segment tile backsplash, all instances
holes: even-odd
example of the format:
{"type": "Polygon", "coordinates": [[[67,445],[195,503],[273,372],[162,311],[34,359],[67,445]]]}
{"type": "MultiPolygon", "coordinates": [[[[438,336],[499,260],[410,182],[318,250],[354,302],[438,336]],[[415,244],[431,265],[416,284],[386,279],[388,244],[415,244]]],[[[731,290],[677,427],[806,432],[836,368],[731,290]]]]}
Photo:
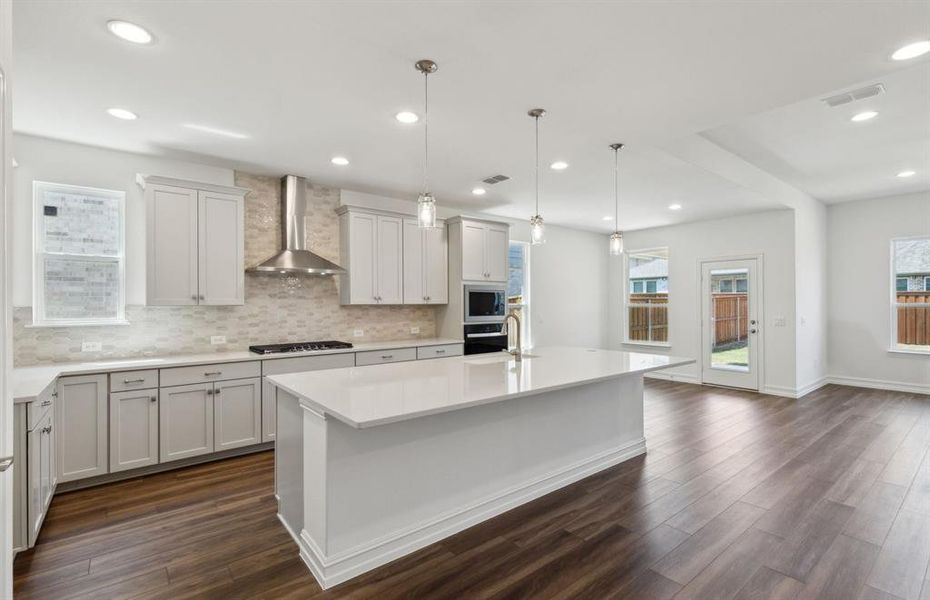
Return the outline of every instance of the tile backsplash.
{"type": "MultiPolygon", "coordinates": [[[[339,339],[351,342],[410,338],[411,327],[419,328],[419,337],[435,336],[435,308],[415,306],[340,306],[338,295],[339,278],[246,274],[245,304],[241,306],[154,307],[131,305],[125,308],[130,325],[82,327],[31,327],[31,307],[19,307],[14,310],[14,359],[17,367],[45,363],[236,350],[244,350],[251,344],[322,339],[339,339]],[[83,341],[102,342],[101,352],[81,352],[83,341]],[[210,338],[217,335],[226,336],[226,345],[211,345],[210,338]],[[365,332],[362,338],[353,337],[356,329],[365,332]]],[[[272,256],[280,247],[280,184],[278,178],[236,172],[236,185],[252,190],[246,197],[245,228],[246,267],[272,256]]],[[[339,262],[338,189],[309,185],[308,244],[313,251],[328,259],[339,262]]]]}

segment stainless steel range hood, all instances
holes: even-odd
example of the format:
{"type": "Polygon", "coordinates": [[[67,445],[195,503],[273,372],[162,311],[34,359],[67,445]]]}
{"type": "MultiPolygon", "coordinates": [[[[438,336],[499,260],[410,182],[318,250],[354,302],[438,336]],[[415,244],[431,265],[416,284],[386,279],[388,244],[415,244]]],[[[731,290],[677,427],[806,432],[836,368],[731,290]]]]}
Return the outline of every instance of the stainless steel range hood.
{"type": "Polygon", "coordinates": [[[306,182],[304,178],[286,174],[281,181],[282,251],[265,261],[246,270],[249,272],[275,272],[283,274],[300,273],[315,275],[332,275],[347,273],[342,267],[312,252],[307,249],[305,225],[306,205],[306,182]]]}

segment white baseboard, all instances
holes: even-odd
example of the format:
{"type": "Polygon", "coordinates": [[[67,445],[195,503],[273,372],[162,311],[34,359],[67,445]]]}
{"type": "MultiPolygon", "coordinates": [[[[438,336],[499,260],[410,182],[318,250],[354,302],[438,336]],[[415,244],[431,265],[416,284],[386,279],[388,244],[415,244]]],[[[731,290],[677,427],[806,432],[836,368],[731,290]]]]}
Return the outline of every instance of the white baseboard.
{"type": "Polygon", "coordinates": [[[695,384],[700,384],[701,382],[697,376],[693,375],[685,374],[667,373],[655,371],[656,372],[647,372],[644,377],[648,378],[695,384]]]}
{"type": "Polygon", "coordinates": [[[322,587],[327,589],[491,518],[518,506],[645,452],[645,437],[625,445],[546,474],[528,482],[441,515],[434,519],[397,532],[356,548],[328,557],[304,529],[298,537],[288,528],[300,548],[300,556],[322,587]]]}
{"type": "Polygon", "coordinates": [[[876,379],[853,377],[832,375],[827,377],[828,383],[847,386],[895,391],[918,394],[930,394],[930,385],[924,384],[916,384],[876,379]]]}

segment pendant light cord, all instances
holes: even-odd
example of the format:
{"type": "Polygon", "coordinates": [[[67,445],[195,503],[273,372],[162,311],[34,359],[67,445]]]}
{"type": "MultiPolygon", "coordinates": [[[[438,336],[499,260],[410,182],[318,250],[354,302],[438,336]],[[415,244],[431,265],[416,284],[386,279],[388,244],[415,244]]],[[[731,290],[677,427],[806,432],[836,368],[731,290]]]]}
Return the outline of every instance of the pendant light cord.
{"type": "Polygon", "coordinates": [[[618,160],[619,148],[615,148],[615,230],[619,232],[619,162],[618,160]]]}
{"type": "Polygon", "coordinates": [[[424,146],[425,150],[424,171],[424,193],[429,193],[428,174],[429,155],[428,132],[428,72],[424,72],[424,85],[425,89],[424,94],[424,146]]]}
{"type": "Polygon", "coordinates": [[[539,171],[539,142],[538,129],[539,115],[534,118],[535,122],[535,215],[539,216],[539,179],[538,175],[539,171]]]}

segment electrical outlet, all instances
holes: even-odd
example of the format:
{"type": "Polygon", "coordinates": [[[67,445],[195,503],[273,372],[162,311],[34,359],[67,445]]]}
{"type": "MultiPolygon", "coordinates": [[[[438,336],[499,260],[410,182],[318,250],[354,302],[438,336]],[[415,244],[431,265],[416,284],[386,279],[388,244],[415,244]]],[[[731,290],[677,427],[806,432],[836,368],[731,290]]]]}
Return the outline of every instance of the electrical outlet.
{"type": "Polygon", "coordinates": [[[783,316],[775,316],[774,319],[774,326],[777,327],[785,327],[786,325],[786,318],[783,316]]]}
{"type": "Polygon", "coordinates": [[[82,342],[82,352],[98,352],[102,350],[102,343],[98,341],[96,342],[88,342],[84,341],[86,342],[82,342]]]}
{"type": "Polygon", "coordinates": [[[357,329],[355,330],[354,331],[354,337],[363,337],[364,335],[364,331],[361,329],[357,329]]]}
{"type": "Polygon", "coordinates": [[[210,340],[212,345],[215,345],[226,344],[226,337],[224,336],[211,336],[210,340]]]}
{"type": "Polygon", "coordinates": [[[415,335],[416,335],[420,333],[420,328],[418,327],[411,327],[410,330],[410,334],[415,335]]]}

